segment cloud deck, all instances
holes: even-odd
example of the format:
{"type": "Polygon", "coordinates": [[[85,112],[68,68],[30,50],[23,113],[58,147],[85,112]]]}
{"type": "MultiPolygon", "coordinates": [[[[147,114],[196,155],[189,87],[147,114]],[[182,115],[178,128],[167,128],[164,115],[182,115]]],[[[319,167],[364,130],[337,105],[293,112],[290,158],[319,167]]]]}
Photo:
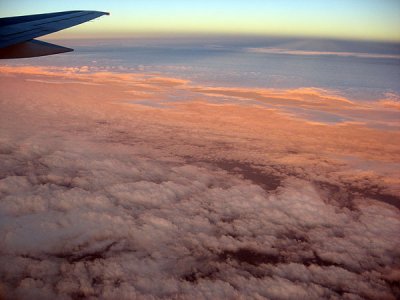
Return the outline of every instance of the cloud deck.
{"type": "MultiPolygon", "coordinates": [[[[398,132],[367,127],[358,122],[333,125],[318,124],[289,115],[280,109],[234,103],[220,104],[209,100],[205,94],[194,92],[188,81],[144,75],[101,73],[88,75],[73,69],[68,74],[41,68],[2,68],[0,98],[0,261],[1,293],[7,298],[30,299],[101,299],[163,298],[220,299],[225,298],[254,299],[395,299],[399,297],[400,227],[398,166],[400,146],[398,132]],[[168,109],[131,103],[136,100],[157,101],[173,91],[191,96],[188,102],[168,102],[168,109]]],[[[352,102],[330,97],[347,106],[352,102]]]]}

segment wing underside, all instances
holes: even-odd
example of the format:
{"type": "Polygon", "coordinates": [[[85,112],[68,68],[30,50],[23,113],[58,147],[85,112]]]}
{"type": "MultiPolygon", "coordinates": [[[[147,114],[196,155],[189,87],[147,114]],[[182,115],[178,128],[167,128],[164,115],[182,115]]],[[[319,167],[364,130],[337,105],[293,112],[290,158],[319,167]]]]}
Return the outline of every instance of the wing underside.
{"type": "Polygon", "coordinates": [[[57,45],[37,40],[31,40],[26,42],[20,43],[0,49],[0,58],[5,59],[25,58],[43,56],[62,53],[69,52],[73,51],[73,49],[64,47],[57,45]]]}
{"type": "Polygon", "coordinates": [[[35,38],[65,29],[88,21],[104,15],[108,15],[108,13],[96,11],[69,11],[64,12],[5,18],[0,18],[0,58],[14,58],[31,57],[47,55],[73,51],[72,49],[35,40],[35,38]]]}

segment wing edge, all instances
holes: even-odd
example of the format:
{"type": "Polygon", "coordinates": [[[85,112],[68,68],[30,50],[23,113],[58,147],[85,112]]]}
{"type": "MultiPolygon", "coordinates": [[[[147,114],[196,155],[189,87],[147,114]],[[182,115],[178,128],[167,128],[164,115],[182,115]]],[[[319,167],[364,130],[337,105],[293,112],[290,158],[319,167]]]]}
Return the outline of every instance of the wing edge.
{"type": "Polygon", "coordinates": [[[28,41],[16,44],[0,49],[0,59],[9,59],[26,58],[44,56],[69,52],[73,52],[73,49],[41,41],[33,39],[33,40],[28,41]]]}

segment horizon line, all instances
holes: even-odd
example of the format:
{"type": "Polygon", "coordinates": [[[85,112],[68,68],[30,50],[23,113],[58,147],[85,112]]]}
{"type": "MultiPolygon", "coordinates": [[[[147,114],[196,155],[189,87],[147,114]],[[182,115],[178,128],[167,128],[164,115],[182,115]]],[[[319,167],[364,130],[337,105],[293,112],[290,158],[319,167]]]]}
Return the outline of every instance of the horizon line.
{"type": "Polygon", "coordinates": [[[149,38],[162,38],[166,39],[171,38],[219,38],[217,37],[226,38],[251,38],[280,39],[309,40],[323,40],[340,41],[363,42],[398,44],[400,45],[400,39],[381,39],[377,38],[373,39],[356,37],[351,38],[349,37],[322,36],[306,35],[297,35],[275,34],[238,33],[216,32],[212,33],[208,32],[196,32],[192,33],[180,32],[145,32],[125,33],[111,34],[109,33],[105,34],[101,33],[100,35],[93,36],[93,34],[89,35],[86,33],[76,34],[69,36],[58,35],[57,33],[48,36],[44,36],[43,40],[83,40],[87,39],[92,40],[115,40],[126,39],[149,38]]]}

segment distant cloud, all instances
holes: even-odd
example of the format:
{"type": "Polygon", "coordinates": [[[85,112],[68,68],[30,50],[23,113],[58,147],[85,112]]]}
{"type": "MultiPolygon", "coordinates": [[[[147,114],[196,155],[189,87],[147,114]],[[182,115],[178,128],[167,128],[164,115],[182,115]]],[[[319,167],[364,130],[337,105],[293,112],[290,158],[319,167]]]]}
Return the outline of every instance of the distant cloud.
{"type": "Polygon", "coordinates": [[[400,110],[400,96],[394,93],[386,93],[385,95],[385,99],[380,100],[379,103],[383,106],[388,108],[400,110]]]}
{"type": "Polygon", "coordinates": [[[386,99],[381,101],[363,103],[359,101],[352,101],[332,91],[316,88],[280,89],[270,89],[227,87],[209,87],[202,86],[198,87],[188,87],[191,91],[214,97],[226,98],[226,97],[249,102],[252,104],[262,104],[272,108],[278,108],[282,113],[289,114],[295,117],[309,120],[311,122],[316,124],[315,119],[332,119],[334,123],[358,123],[373,127],[383,126],[396,128],[400,127],[399,119],[400,115],[396,110],[382,110],[382,106],[389,108],[396,108],[397,100],[386,99]],[[326,118],[327,114],[331,118],[326,118]],[[317,118],[322,115],[323,117],[317,118]]]}
{"type": "MultiPolygon", "coordinates": [[[[307,299],[335,298],[394,299],[399,298],[400,230],[399,133],[350,124],[339,126],[319,126],[282,114],[280,110],[234,104],[215,105],[207,102],[208,90],[226,95],[241,96],[241,89],[215,89],[192,87],[188,81],[145,74],[90,73],[86,71],[37,68],[1,68],[0,113],[0,293],[4,298],[31,299],[73,299],[80,298],[121,299],[144,298],[224,299],[228,298],[307,299]],[[181,95],[193,97],[185,102],[171,102],[168,110],[127,103],[125,99],[155,101],[168,95],[181,95]],[[47,84],[49,80],[67,84],[47,84]]],[[[355,106],[347,99],[314,88],[288,91],[253,91],[256,95],[279,101],[288,97],[298,104],[355,106]]]]}
{"type": "Polygon", "coordinates": [[[296,50],[280,48],[248,48],[247,51],[252,53],[269,54],[278,54],[291,55],[314,56],[333,56],[348,57],[369,58],[400,59],[400,55],[394,54],[367,53],[357,52],[333,51],[318,51],[296,50]]]}
{"type": "Polygon", "coordinates": [[[276,109],[284,114],[307,120],[314,124],[320,123],[333,124],[365,124],[371,127],[396,129],[400,128],[399,115],[397,104],[399,96],[394,93],[384,95],[385,99],[379,99],[374,102],[357,101],[353,99],[349,99],[335,91],[312,87],[307,87],[292,89],[276,89],[258,88],[198,86],[185,79],[175,78],[148,73],[118,73],[92,67],[29,67],[1,66],[0,73],[6,76],[38,76],[42,78],[27,78],[27,80],[45,81],[52,84],[73,84],[100,85],[105,83],[116,84],[122,84],[129,89],[130,95],[124,95],[126,101],[145,100],[151,99],[158,102],[154,106],[162,107],[164,105],[193,101],[193,99],[218,104],[227,104],[256,105],[276,109]],[[137,96],[141,99],[129,99],[129,96],[137,96]]]}

